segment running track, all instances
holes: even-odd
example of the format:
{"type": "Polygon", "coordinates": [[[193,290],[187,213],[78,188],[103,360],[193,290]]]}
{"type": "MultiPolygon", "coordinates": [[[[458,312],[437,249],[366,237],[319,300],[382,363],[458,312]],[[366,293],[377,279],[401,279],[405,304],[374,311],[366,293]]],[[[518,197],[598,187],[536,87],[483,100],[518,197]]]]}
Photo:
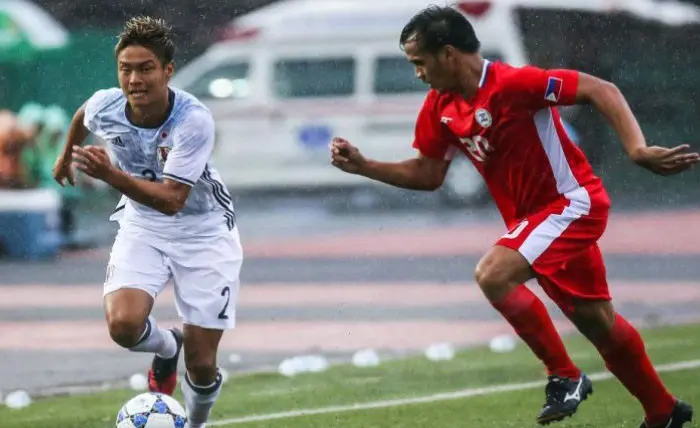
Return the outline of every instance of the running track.
{"type": "MultiPolygon", "coordinates": [[[[472,271],[480,256],[503,231],[503,227],[495,221],[472,221],[462,224],[445,226],[366,228],[352,232],[335,231],[329,234],[244,241],[246,256],[238,308],[238,328],[224,336],[220,363],[231,370],[253,369],[275,365],[282,357],[320,351],[332,357],[345,358],[355,350],[370,346],[390,355],[419,350],[434,342],[448,341],[463,346],[481,343],[498,334],[511,330],[485,302],[472,279],[472,271]],[[235,366],[227,360],[230,353],[241,354],[242,362],[235,366]]],[[[0,391],[23,387],[35,392],[50,392],[64,386],[122,379],[148,365],[148,356],[129,354],[109,341],[101,309],[101,286],[108,249],[70,254],[53,263],[24,264],[6,261],[0,264],[0,391]]],[[[613,296],[619,310],[638,324],[694,321],[700,318],[700,210],[657,213],[627,213],[613,216],[601,244],[607,261],[613,296]]],[[[177,317],[172,304],[172,289],[168,289],[157,302],[155,314],[162,325],[176,325],[177,317]]],[[[572,331],[555,307],[549,306],[562,331],[572,331]]]]}

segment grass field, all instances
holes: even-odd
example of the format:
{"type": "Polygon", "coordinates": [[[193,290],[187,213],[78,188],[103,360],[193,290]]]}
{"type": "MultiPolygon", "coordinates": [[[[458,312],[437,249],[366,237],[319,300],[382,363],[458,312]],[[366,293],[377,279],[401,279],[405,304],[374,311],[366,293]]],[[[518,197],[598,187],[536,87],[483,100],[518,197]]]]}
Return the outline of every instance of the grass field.
{"type": "MultiPolygon", "coordinates": [[[[433,362],[421,357],[385,362],[374,368],[358,368],[351,366],[335,366],[323,373],[305,374],[288,379],[276,373],[232,376],[215,407],[211,426],[231,426],[246,428],[299,428],[440,427],[473,427],[496,428],[537,426],[534,419],[544,400],[543,385],[544,373],[540,363],[520,344],[513,353],[495,354],[484,348],[466,350],[450,361],[433,362]]],[[[89,395],[40,399],[28,408],[14,411],[0,406],[0,427],[5,428],[111,428],[120,405],[136,393],[127,389],[89,395]]],[[[610,380],[595,349],[578,336],[566,340],[571,356],[588,374],[601,372],[594,383],[595,394],[581,407],[576,417],[553,426],[561,427],[637,428],[643,415],[640,405],[614,380],[610,380]]],[[[691,403],[700,404],[700,360],[700,325],[656,328],[642,331],[656,366],[692,361],[684,366],[666,366],[662,376],[674,394],[691,403]]]]}

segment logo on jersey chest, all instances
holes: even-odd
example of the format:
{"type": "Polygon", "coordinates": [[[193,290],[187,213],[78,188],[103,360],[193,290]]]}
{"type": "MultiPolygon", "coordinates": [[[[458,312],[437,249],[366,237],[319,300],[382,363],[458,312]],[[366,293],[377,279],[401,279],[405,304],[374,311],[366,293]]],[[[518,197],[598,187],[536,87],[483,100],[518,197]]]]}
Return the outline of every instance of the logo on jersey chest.
{"type": "Polygon", "coordinates": [[[157,146],[157,157],[159,165],[162,168],[167,160],[168,155],[171,149],[171,147],[164,145],[161,145],[157,146]]]}
{"type": "Polygon", "coordinates": [[[481,127],[486,128],[490,127],[492,125],[493,121],[491,114],[487,110],[483,108],[479,108],[475,114],[475,120],[481,127]]]}
{"type": "Polygon", "coordinates": [[[116,137],[111,139],[110,141],[113,146],[118,147],[124,148],[125,146],[125,144],[119,135],[116,137]]]}

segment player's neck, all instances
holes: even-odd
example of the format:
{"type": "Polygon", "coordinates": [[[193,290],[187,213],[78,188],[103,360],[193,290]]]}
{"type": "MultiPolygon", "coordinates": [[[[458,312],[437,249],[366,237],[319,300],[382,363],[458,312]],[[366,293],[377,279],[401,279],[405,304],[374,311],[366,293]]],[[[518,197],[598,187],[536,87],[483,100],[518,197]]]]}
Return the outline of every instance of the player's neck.
{"type": "Polygon", "coordinates": [[[477,93],[481,79],[485,60],[478,53],[473,55],[468,55],[464,56],[461,69],[463,74],[460,78],[460,90],[463,97],[468,100],[472,98],[477,93]]]}
{"type": "Polygon", "coordinates": [[[127,109],[127,115],[130,122],[135,126],[147,128],[156,128],[163,124],[168,118],[170,111],[170,98],[168,93],[166,93],[166,97],[158,102],[145,106],[133,106],[129,105],[127,109]]]}

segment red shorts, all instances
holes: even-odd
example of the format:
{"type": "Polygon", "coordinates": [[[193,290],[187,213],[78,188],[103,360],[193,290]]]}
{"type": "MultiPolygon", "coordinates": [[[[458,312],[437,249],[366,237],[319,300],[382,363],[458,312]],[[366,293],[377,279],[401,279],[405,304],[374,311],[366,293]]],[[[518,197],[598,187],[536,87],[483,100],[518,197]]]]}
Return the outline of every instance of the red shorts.
{"type": "Polygon", "coordinates": [[[565,311],[572,311],[575,299],[610,300],[605,266],[597,241],[602,235],[607,225],[609,206],[609,199],[603,189],[597,192],[581,192],[553,203],[542,210],[526,218],[498,240],[496,244],[516,250],[524,256],[535,271],[537,281],[549,296],[565,311]]]}

